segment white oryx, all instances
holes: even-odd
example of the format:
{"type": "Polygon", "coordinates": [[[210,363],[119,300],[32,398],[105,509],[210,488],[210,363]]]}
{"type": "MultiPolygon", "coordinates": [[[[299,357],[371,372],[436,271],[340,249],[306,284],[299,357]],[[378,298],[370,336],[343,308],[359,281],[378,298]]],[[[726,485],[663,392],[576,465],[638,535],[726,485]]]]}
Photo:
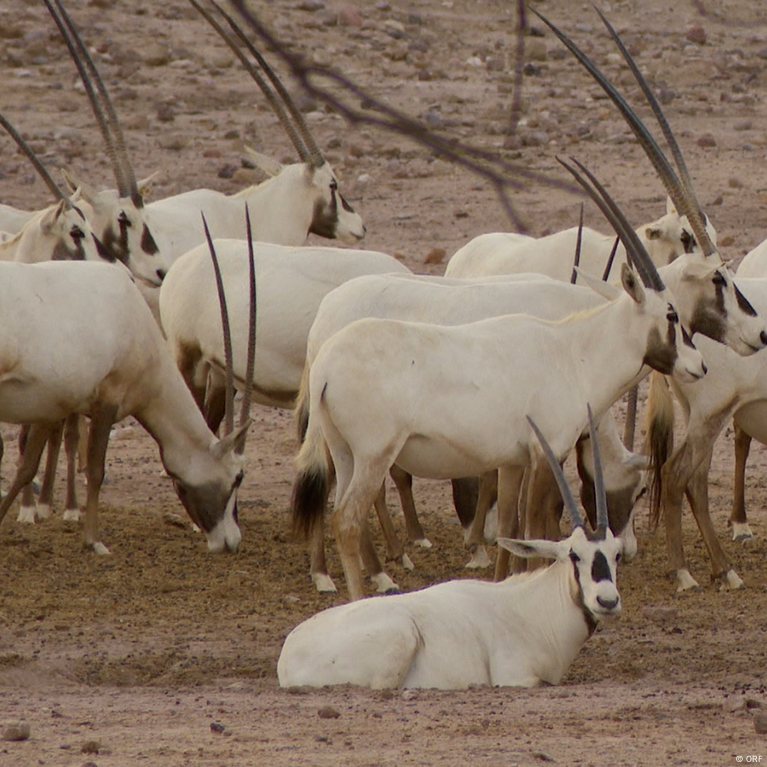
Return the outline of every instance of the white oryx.
{"type": "MultiPolygon", "coordinates": [[[[310,417],[305,441],[297,459],[298,476],[294,491],[293,517],[297,527],[308,533],[324,513],[332,462],[337,476],[336,501],[332,523],[351,599],[364,596],[360,559],[360,534],[368,512],[390,467],[395,463],[415,476],[445,479],[476,475],[499,468],[499,519],[512,519],[512,491],[527,466],[535,467],[541,460],[525,416],[532,416],[548,433],[558,432],[554,444],[556,458],[563,461],[587,426],[576,403],[590,401],[600,417],[648,366],[693,382],[705,374],[704,362],[681,325],[673,301],[642,245],[601,187],[595,197],[628,248],[640,276],[624,264],[621,296],[597,308],[553,323],[522,315],[511,315],[454,327],[378,319],[361,319],[338,332],[323,345],[309,372],[310,417]]],[[[537,508],[541,488],[530,482],[526,507],[537,508]]],[[[589,189],[587,182],[571,167],[571,172],[589,189]]]]}
{"type": "Polygon", "coordinates": [[[145,213],[143,200],[127,150],[125,140],[107,91],[87,48],[60,0],[45,0],[46,5],[58,27],[79,73],[104,140],[117,184],[117,192],[96,193],[85,183],[80,188],[85,214],[103,245],[105,258],[123,262],[137,278],[149,287],[159,287],[165,272],[165,266],[145,213]]]}
{"type": "MultiPolygon", "coordinates": [[[[709,374],[700,389],[673,382],[673,391],[682,406],[687,421],[683,437],[674,439],[674,452],[668,457],[668,437],[673,431],[673,409],[667,399],[671,393],[661,380],[654,379],[648,404],[648,442],[653,449],[654,493],[654,512],[657,519],[658,504],[662,505],[670,564],[679,591],[698,587],[686,564],[683,548],[681,522],[685,493],[709,554],[713,580],[723,588],[742,588],[743,582],[735,571],[718,538],[710,519],[708,505],[708,476],[715,440],[731,417],[740,433],[735,448],[744,452],[744,442],[753,438],[767,445],[767,356],[763,353],[743,359],[725,347],[701,339],[700,345],[709,366],[709,374]]],[[[745,459],[745,453],[736,459],[735,504],[731,518],[735,540],[751,537],[743,505],[743,474],[745,459]]],[[[738,285],[749,302],[761,313],[767,312],[767,278],[737,278],[738,285]]]]}
{"type": "Polygon", "coordinates": [[[585,519],[575,503],[559,465],[532,419],[527,428],[535,430],[562,492],[574,531],[563,541],[498,539],[500,545],[521,557],[542,557],[557,560],[547,568],[530,574],[511,576],[499,583],[473,580],[455,580],[405,594],[367,599],[326,609],[300,624],[287,636],[276,667],[281,687],[352,684],[374,688],[418,688],[463,689],[473,685],[524,686],[558,683],[601,619],[619,614],[622,605],[615,575],[624,543],[609,530],[603,484],[597,471],[596,488],[598,514],[595,532],[588,530],[585,519]]]}
{"type": "MultiPolygon", "coordinates": [[[[204,213],[214,239],[225,238],[246,239],[243,211],[246,203],[251,213],[254,238],[259,241],[290,245],[302,245],[310,233],[352,245],[364,237],[365,227],[362,219],[341,195],[336,174],[323,156],[304,119],[275,75],[245,36],[235,29],[280,93],[283,104],[267,85],[257,68],[240,49],[232,34],[226,32],[209,12],[193,0],[194,5],[214,27],[241,60],[263,91],[299,154],[301,162],[285,166],[253,152],[256,163],[272,177],[261,184],[249,187],[231,196],[211,189],[197,189],[146,204],[145,215],[168,267],[183,254],[205,241],[199,215],[204,213]]],[[[234,21],[220,11],[233,26],[234,21]]]]}
{"type": "MultiPolygon", "coordinates": [[[[291,408],[297,395],[305,363],[307,337],[321,299],[331,290],[347,280],[365,274],[396,272],[409,273],[409,269],[390,255],[374,251],[321,247],[291,247],[258,242],[254,244],[258,285],[256,358],[253,381],[253,400],[261,404],[291,408]]],[[[160,290],[160,317],[172,355],[201,407],[208,395],[208,422],[215,430],[221,418],[222,366],[224,358],[217,296],[210,258],[205,244],[180,257],[169,271],[160,290]]],[[[241,384],[245,379],[244,351],[250,313],[246,289],[248,244],[245,240],[215,240],[231,317],[235,376],[241,384]]]]}
{"type": "MultiPolygon", "coordinates": [[[[605,299],[589,288],[571,285],[535,274],[467,280],[455,280],[441,277],[396,274],[362,276],[346,282],[332,291],[322,300],[308,336],[306,364],[296,407],[300,438],[304,435],[309,416],[308,387],[309,371],[323,344],[341,329],[362,318],[384,318],[451,326],[514,313],[527,314],[546,320],[560,320],[576,312],[590,311],[605,303],[605,299]]],[[[634,503],[644,484],[643,471],[647,466],[645,459],[624,449],[610,417],[607,413],[597,428],[602,455],[607,455],[605,474],[610,480],[607,485],[611,526],[614,533],[624,538],[629,559],[637,551],[631,518],[634,503]]],[[[401,471],[392,473],[400,493],[409,539],[420,546],[431,546],[418,522],[408,474],[401,471]]],[[[335,586],[327,571],[324,554],[324,532],[318,523],[312,531],[311,556],[311,577],[319,591],[335,591],[335,586]]],[[[388,519],[385,498],[383,492],[376,498],[375,506],[386,537],[389,558],[407,563],[406,555],[388,519]]],[[[397,587],[384,571],[371,544],[364,540],[363,553],[367,574],[379,591],[387,591],[397,587]]],[[[473,555],[467,567],[484,567],[490,564],[483,538],[467,540],[473,555]]],[[[591,465],[586,461],[582,467],[587,485],[593,476],[591,465]]],[[[578,444],[578,455],[591,450],[581,440],[578,444]]],[[[591,496],[589,514],[595,510],[591,496]]]]}
{"type": "MultiPolygon", "coordinates": [[[[444,275],[458,278],[475,277],[499,274],[538,272],[563,281],[571,281],[573,267],[562,254],[575,252],[579,229],[575,227],[538,238],[512,233],[497,232],[479,235],[460,248],[449,260],[444,275]]],[[[665,265],[684,253],[694,252],[696,245],[691,228],[684,217],[680,217],[669,197],[666,216],[635,229],[657,268],[665,265]]],[[[585,273],[617,283],[621,265],[626,261],[625,248],[614,238],[584,226],[582,231],[579,267],[585,273]]],[[[712,241],[716,243],[716,232],[708,221],[707,228],[712,241]]]]}
{"type": "Polygon", "coordinates": [[[99,535],[98,502],[110,429],[116,421],[132,414],[156,440],[165,469],[173,479],[179,498],[195,523],[206,533],[210,551],[237,551],[241,537],[237,522],[236,493],[243,476],[243,461],[237,450],[249,423],[220,440],[209,430],[170,355],[155,320],[127,272],[109,265],[85,262],[51,262],[39,264],[0,263],[0,305],[3,309],[3,332],[0,338],[0,422],[31,424],[24,457],[12,486],[0,507],[0,522],[21,488],[32,480],[49,432],[65,417],[78,412],[90,415],[87,499],[85,509],[84,544],[99,554],[110,553],[99,535]]]}

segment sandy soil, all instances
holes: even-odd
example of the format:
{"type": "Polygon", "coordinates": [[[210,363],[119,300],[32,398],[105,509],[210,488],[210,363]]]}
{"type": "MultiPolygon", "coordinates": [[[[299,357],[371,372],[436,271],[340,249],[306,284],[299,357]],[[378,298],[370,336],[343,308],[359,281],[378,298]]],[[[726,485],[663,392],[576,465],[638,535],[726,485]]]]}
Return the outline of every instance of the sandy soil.
{"type": "MultiPolygon", "coordinates": [[[[460,692],[381,693],[349,688],[292,693],[279,690],[274,669],[282,640],[294,624],[342,598],[314,593],[303,547],[288,536],[287,511],[295,449],[291,413],[254,407],[246,480],[239,498],[244,547],[238,556],[209,556],[202,538],[190,530],[148,435],[129,421],[116,430],[110,450],[102,523],[113,556],[101,558],[82,552],[79,530],[56,518],[34,527],[17,525],[9,513],[0,534],[0,726],[29,723],[29,740],[0,742],[0,764],[9,767],[36,765],[386,765],[538,765],[731,765],[752,755],[767,759],[765,735],[757,735],[748,710],[766,704],[767,561],[763,448],[753,449],[747,487],[754,542],[730,543],[725,525],[731,497],[732,448],[730,430],[719,439],[711,476],[712,513],[727,551],[748,588],[723,594],[707,586],[707,558],[691,521],[685,520],[686,547],[693,573],[705,587],[701,592],[678,596],[667,576],[663,536],[648,532],[646,507],[639,509],[640,556],[619,573],[625,614],[593,635],[559,687],[534,690],[473,689],[460,692]]],[[[662,215],[665,197],[648,163],[595,86],[549,35],[529,37],[524,120],[514,141],[505,136],[512,79],[508,68],[516,37],[512,3],[490,1],[338,3],[282,0],[254,5],[281,37],[320,63],[333,63],[402,110],[440,126],[447,134],[493,150],[561,180],[555,154],[573,154],[604,180],[636,224],[662,215]]],[[[180,0],[154,3],[73,0],[67,4],[92,46],[117,106],[139,176],[163,170],[151,193],[159,197],[205,184],[231,193],[253,179],[239,164],[243,141],[285,160],[293,160],[289,144],[248,79],[193,10],[180,0]]],[[[647,1],[604,4],[666,102],[665,109],[683,145],[703,205],[715,222],[723,251],[735,260],[767,235],[764,182],[767,36],[763,9],[743,0],[715,3],[716,15],[700,17],[694,3],[647,1]]],[[[398,139],[351,127],[319,108],[308,115],[312,126],[369,229],[365,247],[398,254],[414,271],[440,273],[445,265],[423,263],[434,247],[451,253],[472,235],[510,227],[489,185],[398,139]]],[[[27,136],[49,166],[68,165],[95,184],[112,182],[88,106],[45,9],[30,1],[0,4],[0,63],[3,73],[2,112],[27,136]]],[[[415,494],[434,549],[412,551],[416,571],[390,570],[405,590],[464,574],[465,551],[444,485],[418,481],[415,494]]],[[[589,6],[550,0],[539,7],[573,33],[633,98],[635,92],[589,6]]],[[[580,199],[563,191],[530,184],[513,198],[531,233],[538,235],[576,223],[580,199]]],[[[47,204],[46,191],[7,139],[1,138],[0,201],[30,208],[47,204]]],[[[587,223],[605,229],[596,212],[587,208],[587,223]]],[[[339,564],[332,554],[331,572],[341,582],[339,564]]],[[[17,428],[3,427],[10,444],[17,428]]]]}

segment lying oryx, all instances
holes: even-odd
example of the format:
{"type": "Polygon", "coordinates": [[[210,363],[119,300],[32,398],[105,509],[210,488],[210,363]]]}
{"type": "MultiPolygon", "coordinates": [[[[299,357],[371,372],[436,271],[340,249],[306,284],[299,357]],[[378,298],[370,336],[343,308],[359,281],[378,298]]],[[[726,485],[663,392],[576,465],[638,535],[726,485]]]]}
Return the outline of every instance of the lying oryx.
{"type": "MultiPolygon", "coordinates": [[[[604,490],[599,470],[596,479],[598,525],[591,533],[574,501],[558,463],[532,419],[528,418],[526,441],[534,445],[534,429],[559,483],[573,528],[571,535],[563,541],[498,539],[498,544],[521,557],[542,557],[557,560],[547,568],[530,574],[512,576],[499,583],[473,580],[454,580],[406,594],[373,598],[333,607],[313,616],[295,628],[286,639],[276,666],[281,687],[352,684],[376,688],[419,688],[464,689],[472,685],[523,686],[558,683],[599,621],[622,610],[615,576],[624,543],[609,530],[604,490]]],[[[599,461],[593,439],[597,466],[599,461]]]]}
{"type": "MultiPolygon", "coordinates": [[[[259,404],[292,408],[300,383],[306,356],[306,340],[319,303],[328,292],[346,280],[365,274],[395,272],[410,273],[405,266],[389,255],[373,251],[315,247],[290,247],[256,242],[255,253],[258,281],[256,362],[253,383],[253,399],[259,404]]],[[[184,255],[169,270],[160,292],[160,316],[171,352],[201,408],[208,394],[208,422],[214,430],[220,421],[223,381],[220,373],[223,353],[217,295],[207,246],[203,245],[184,255]]],[[[247,337],[249,314],[245,276],[247,272],[247,242],[242,240],[216,240],[215,245],[219,258],[231,316],[235,375],[242,384],[245,379],[244,341],[247,337]]]]}
{"type": "MultiPolygon", "coordinates": [[[[512,488],[527,465],[536,467],[537,455],[531,445],[525,415],[530,415],[552,434],[556,430],[555,455],[562,461],[586,428],[576,403],[590,400],[598,417],[635,381],[644,364],[690,382],[705,375],[704,361],[680,324],[672,298],[634,232],[613,213],[614,204],[600,186],[601,203],[630,253],[641,277],[624,264],[621,296],[604,305],[553,324],[524,315],[511,315],[455,327],[372,319],[359,320],[335,334],[323,345],[309,372],[310,417],[305,441],[297,459],[298,476],[294,490],[293,518],[307,534],[324,513],[332,461],[337,477],[336,501],[332,522],[350,594],[354,600],[364,596],[359,547],[361,527],[388,471],[394,463],[417,477],[448,478],[476,475],[499,468],[499,519],[513,518],[512,488]]],[[[527,500],[528,508],[536,508],[541,490],[531,482],[527,500]]]]}
{"type": "MultiPolygon", "coordinates": [[[[574,252],[579,229],[575,227],[539,238],[500,232],[479,235],[460,248],[447,263],[444,276],[462,278],[502,274],[538,272],[566,282],[571,280],[572,266],[562,254],[574,252]]],[[[697,246],[686,218],[680,217],[669,197],[666,215],[654,222],[638,227],[636,231],[656,266],[661,267],[684,253],[693,253],[697,246]]],[[[616,239],[584,226],[581,234],[580,269],[586,273],[616,282],[619,276],[621,264],[626,262],[625,248],[620,245],[615,249],[616,239]]],[[[708,221],[707,226],[712,242],[716,242],[716,232],[708,221]]]]}
{"type": "Polygon", "coordinates": [[[91,421],[88,455],[88,484],[84,531],[84,544],[102,555],[109,552],[99,536],[98,499],[111,424],[132,414],[156,440],[165,469],[173,478],[179,498],[196,524],[206,532],[210,551],[237,550],[241,539],[236,510],[237,489],[243,478],[242,457],[232,452],[248,427],[219,440],[208,428],[168,352],[160,330],[126,270],[103,264],[84,262],[51,262],[42,264],[0,263],[0,307],[4,307],[0,340],[0,421],[32,424],[21,467],[10,490],[0,506],[0,522],[20,489],[33,478],[44,444],[52,426],[72,413],[88,413],[91,421]]]}
{"type": "MultiPolygon", "coordinates": [[[[659,381],[655,381],[648,402],[648,442],[653,448],[656,489],[655,497],[662,505],[665,524],[670,566],[675,576],[678,590],[697,588],[698,584],[689,572],[684,555],[681,533],[681,521],[684,497],[686,493],[711,560],[712,579],[724,588],[740,588],[743,584],[723,549],[711,522],[708,507],[708,475],[715,441],[722,428],[731,418],[743,433],[767,444],[767,420],[764,416],[767,403],[767,356],[763,353],[746,358],[740,357],[720,345],[701,340],[700,344],[709,366],[709,374],[700,389],[674,383],[674,390],[688,419],[683,437],[674,441],[674,451],[670,458],[664,459],[668,435],[673,432],[673,409],[667,401],[669,390],[659,381]]],[[[757,311],[767,312],[767,278],[738,279],[738,286],[757,311]]]]}

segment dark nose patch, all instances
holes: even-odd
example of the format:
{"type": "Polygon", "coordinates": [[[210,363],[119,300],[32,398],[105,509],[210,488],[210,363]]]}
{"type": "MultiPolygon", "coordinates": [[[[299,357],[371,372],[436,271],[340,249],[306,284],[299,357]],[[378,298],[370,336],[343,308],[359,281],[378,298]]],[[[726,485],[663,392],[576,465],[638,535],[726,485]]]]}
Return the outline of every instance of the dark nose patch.
{"type": "Polygon", "coordinates": [[[606,558],[602,551],[597,551],[592,562],[591,574],[593,582],[598,582],[606,580],[611,581],[613,580],[610,568],[606,558]]]}
{"type": "Polygon", "coordinates": [[[142,231],[141,246],[143,252],[148,255],[156,255],[159,250],[151,232],[145,224],[142,231]]]}

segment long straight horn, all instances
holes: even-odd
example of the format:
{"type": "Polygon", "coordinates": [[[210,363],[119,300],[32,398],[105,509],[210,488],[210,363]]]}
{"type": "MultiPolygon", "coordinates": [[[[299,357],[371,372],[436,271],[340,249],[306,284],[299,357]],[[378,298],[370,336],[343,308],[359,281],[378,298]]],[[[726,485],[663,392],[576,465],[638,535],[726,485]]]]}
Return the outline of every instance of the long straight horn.
{"type": "Polygon", "coordinates": [[[589,434],[592,446],[594,467],[594,484],[596,507],[597,525],[596,532],[604,535],[609,523],[606,492],[601,459],[592,410],[590,404],[587,404],[589,427],[589,434]]]}
{"type": "MultiPolygon", "coordinates": [[[[251,222],[248,206],[246,202],[245,208],[247,241],[248,240],[249,274],[249,324],[248,347],[244,390],[239,425],[243,427],[248,420],[252,396],[255,361],[257,317],[257,299],[255,261],[251,222]]],[[[246,432],[242,436],[241,443],[235,446],[235,451],[239,454],[244,453],[246,432]]]]}
{"type": "Polygon", "coordinates": [[[257,61],[279,94],[292,117],[309,153],[309,161],[317,168],[325,163],[323,155],[302,114],[282,82],[272,68],[230,15],[225,12],[215,1],[210,2],[222,13],[230,26],[257,61]]]}
{"type": "MultiPolygon", "coordinates": [[[[295,125],[291,121],[284,106],[253,63],[245,54],[232,36],[223,27],[208,10],[195,0],[188,0],[221,37],[227,45],[237,57],[259,87],[272,108],[297,151],[301,160],[307,163],[312,163],[311,154],[295,125]]],[[[225,15],[223,11],[216,6],[221,13],[225,15]]],[[[230,25],[234,23],[230,20],[230,25]]]]}
{"type": "Polygon", "coordinates": [[[44,0],[62,35],[80,75],[106,146],[118,188],[118,192],[121,197],[130,197],[138,207],[142,202],[133,168],[128,155],[123,134],[116,114],[103,81],[77,29],[60,0],[44,0]]]}
{"type": "Polygon", "coordinates": [[[73,208],[74,206],[71,200],[55,182],[32,149],[6,118],[0,113],[0,124],[6,130],[33,165],[50,190],[57,199],[64,201],[68,208],[73,208]]]}
{"type": "Polygon", "coordinates": [[[536,435],[539,442],[549,463],[566,508],[573,528],[580,527],[585,527],[585,521],[584,517],[575,501],[574,497],[566,479],[560,464],[542,433],[532,418],[528,414],[527,419],[536,435]]]}
{"type": "Polygon", "coordinates": [[[581,254],[584,214],[584,206],[581,202],[579,224],[577,233],[575,253],[574,260],[574,264],[570,280],[571,284],[575,284],[577,280],[577,267],[579,267],[581,254]]]}
{"type": "Polygon", "coordinates": [[[610,274],[617,250],[618,245],[620,242],[620,238],[616,237],[610,252],[602,277],[602,281],[607,282],[610,274]]]}
{"type": "Polygon", "coordinates": [[[633,58],[614,28],[600,9],[594,5],[596,11],[606,27],[640,87],[659,124],[673,157],[678,170],[681,182],[686,195],[694,206],[701,220],[701,225],[705,226],[705,218],[694,191],[693,182],[680,147],[654,93],[640,71],[633,58]]]}
{"type": "Polygon", "coordinates": [[[636,269],[645,286],[659,292],[666,288],[656,268],[639,237],[631,226],[610,195],[592,174],[577,160],[570,158],[588,178],[588,182],[578,171],[557,156],[558,162],[565,167],[595,202],[615,230],[624,246],[631,262],[636,269]]]}
{"type": "Polygon", "coordinates": [[[697,240],[706,255],[713,254],[716,250],[698,214],[699,205],[690,198],[675,172],[652,135],[628,104],[623,97],[596,66],[576,44],[543,15],[532,9],[563,43],[603,89],[621,113],[655,168],[662,183],[678,210],[687,217],[697,240]]]}
{"type": "Polygon", "coordinates": [[[234,381],[232,343],[228,311],[220,266],[204,213],[202,215],[203,226],[213,265],[221,311],[225,364],[225,407],[224,428],[226,436],[234,431],[234,413],[233,409],[234,399],[234,381]]]}

